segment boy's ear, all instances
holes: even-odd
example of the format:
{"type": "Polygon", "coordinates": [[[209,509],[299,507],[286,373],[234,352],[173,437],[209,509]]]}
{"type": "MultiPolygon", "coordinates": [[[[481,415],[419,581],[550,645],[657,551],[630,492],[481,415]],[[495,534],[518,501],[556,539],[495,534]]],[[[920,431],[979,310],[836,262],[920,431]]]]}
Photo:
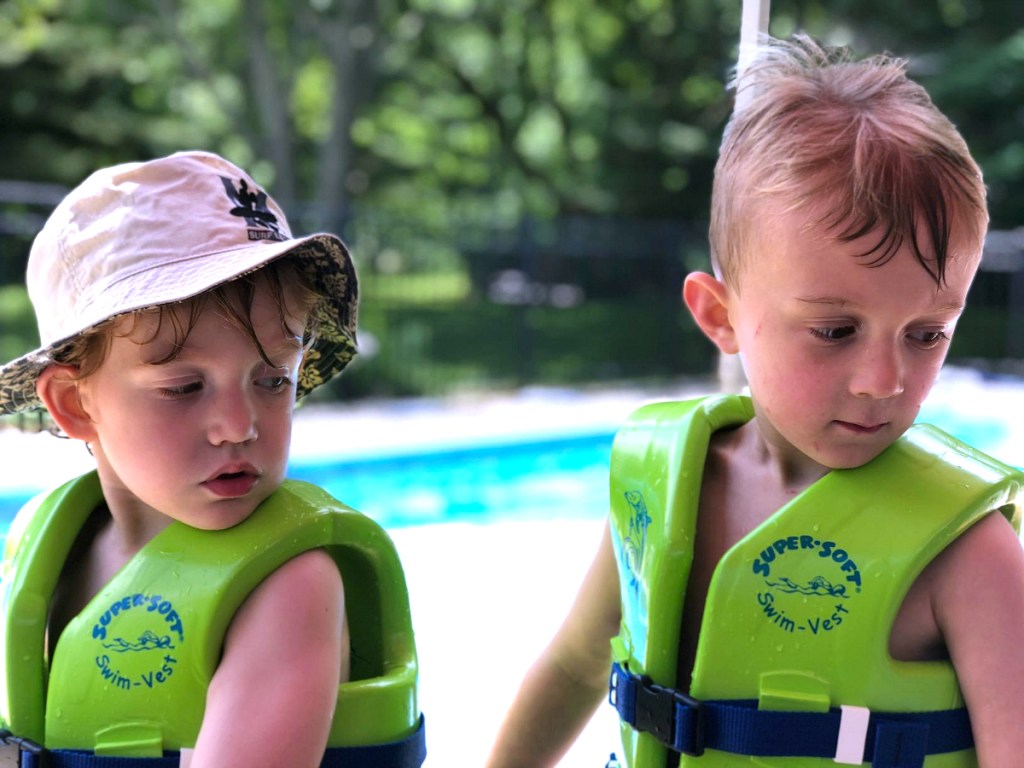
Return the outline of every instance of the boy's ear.
{"type": "Polygon", "coordinates": [[[93,421],[82,405],[78,390],[77,367],[53,364],[47,367],[37,378],[36,387],[37,394],[46,406],[52,419],[68,437],[88,442],[94,438],[95,432],[93,421]]]}
{"type": "Polygon", "coordinates": [[[729,318],[729,303],[731,294],[724,282],[707,273],[695,272],[686,277],[683,288],[683,300],[703,333],[725,354],[736,354],[739,350],[734,329],[729,318]]]}

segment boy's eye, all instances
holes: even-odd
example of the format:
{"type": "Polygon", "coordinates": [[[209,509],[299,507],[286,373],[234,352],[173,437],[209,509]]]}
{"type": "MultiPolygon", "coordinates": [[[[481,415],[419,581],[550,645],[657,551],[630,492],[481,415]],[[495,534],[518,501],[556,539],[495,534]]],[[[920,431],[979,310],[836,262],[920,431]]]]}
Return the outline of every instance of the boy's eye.
{"type": "Polygon", "coordinates": [[[202,386],[202,382],[196,381],[174,386],[169,386],[161,387],[157,390],[160,396],[167,399],[179,399],[184,398],[201,390],[202,386]]]}
{"type": "Polygon", "coordinates": [[[811,335],[817,338],[832,342],[840,341],[854,334],[856,328],[851,325],[846,326],[830,327],[810,328],[811,335]]]}
{"type": "Polygon", "coordinates": [[[257,383],[262,387],[274,391],[279,391],[290,387],[292,381],[286,376],[272,376],[259,379],[257,383]]]}
{"type": "Polygon", "coordinates": [[[910,338],[921,347],[930,349],[935,347],[944,342],[949,340],[949,336],[945,330],[921,330],[910,333],[910,338]]]}

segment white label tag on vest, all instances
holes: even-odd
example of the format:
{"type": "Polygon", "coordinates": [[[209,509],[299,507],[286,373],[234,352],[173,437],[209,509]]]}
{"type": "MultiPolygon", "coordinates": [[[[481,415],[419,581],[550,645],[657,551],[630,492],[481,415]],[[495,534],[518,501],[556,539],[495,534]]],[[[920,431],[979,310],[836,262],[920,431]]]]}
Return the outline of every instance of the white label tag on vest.
{"type": "Polygon", "coordinates": [[[864,707],[841,705],[841,717],[834,762],[841,764],[858,765],[863,764],[870,717],[870,710],[864,707]]]}

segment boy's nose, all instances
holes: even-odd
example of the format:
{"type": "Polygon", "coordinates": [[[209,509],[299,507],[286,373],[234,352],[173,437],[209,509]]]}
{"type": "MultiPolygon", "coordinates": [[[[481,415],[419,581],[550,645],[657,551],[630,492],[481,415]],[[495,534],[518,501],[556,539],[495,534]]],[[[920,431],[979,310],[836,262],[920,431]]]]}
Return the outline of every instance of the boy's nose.
{"type": "Polygon", "coordinates": [[[870,397],[876,399],[885,399],[897,396],[904,391],[903,378],[903,365],[899,350],[889,345],[876,345],[867,350],[858,362],[851,378],[850,389],[852,394],[859,397],[870,397]]]}
{"type": "Polygon", "coordinates": [[[235,391],[225,393],[215,401],[209,429],[209,441],[215,445],[229,443],[240,444],[257,439],[256,413],[250,398],[242,391],[235,391]]]}

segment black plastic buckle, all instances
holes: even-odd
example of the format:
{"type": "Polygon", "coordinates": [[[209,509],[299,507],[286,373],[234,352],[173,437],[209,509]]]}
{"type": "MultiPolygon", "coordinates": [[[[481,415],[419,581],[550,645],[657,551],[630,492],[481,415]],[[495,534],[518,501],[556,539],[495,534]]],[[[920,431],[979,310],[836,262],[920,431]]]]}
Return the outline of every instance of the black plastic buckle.
{"type": "MultiPolygon", "coordinates": [[[[48,763],[47,756],[47,749],[43,746],[29,739],[16,736],[10,731],[6,729],[0,729],[0,739],[4,744],[17,746],[21,752],[28,752],[37,757],[36,765],[45,767],[48,763]]],[[[19,765],[22,761],[19,758],[19,765]]]]}
{"type": "Polygon", "coordinates": [[[705,750],[706,728],[705,708],[701,702],[679,691],[654,684],[647,676],[639,678],[636,688],[635,713],[636,720],[635,729],[650,732],[664,744],[675,750],[677,746],[675,738],[676,705],[680,703],[693,711],[694,725],[692,732],[691,748],[676,750],[684,754],[696,757],[702,755],[705,750]]]}

